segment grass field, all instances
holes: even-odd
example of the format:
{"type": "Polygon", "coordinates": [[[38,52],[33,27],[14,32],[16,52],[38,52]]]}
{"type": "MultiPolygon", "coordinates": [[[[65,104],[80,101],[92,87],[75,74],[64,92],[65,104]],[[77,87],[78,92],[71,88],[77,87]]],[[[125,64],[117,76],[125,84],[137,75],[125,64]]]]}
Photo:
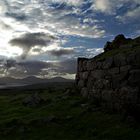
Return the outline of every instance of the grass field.
{"type": "Polygon", "coordinates": [[[114,114],[110,114],[104,111],[101,111],[101,109],[85,99],[82,98],[77,91],[72,91],[73,95],[66,94],[66,87],[59,89],[55,88],[51,88],[43,90],[44,89],[38,90],[30,90],[6,91],[2,94],[3,91],[1,91],[0,100],[0,140],[140,140],[140,128],[138,124],[133,125],[127,121],[123,122],[121,116],[114,114]],[[22,103],[25,98],[29,96],[36,92],[45,100],[42,104],[32,107],[28,106],[24,106],[22,103]]]}

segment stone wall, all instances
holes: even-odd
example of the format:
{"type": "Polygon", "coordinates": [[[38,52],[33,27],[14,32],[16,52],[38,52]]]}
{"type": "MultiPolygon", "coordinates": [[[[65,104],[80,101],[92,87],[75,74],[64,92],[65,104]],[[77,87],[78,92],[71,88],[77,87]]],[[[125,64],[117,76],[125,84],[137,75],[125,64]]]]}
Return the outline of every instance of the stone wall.
{"type": "Polygon", "coordinates": [[[111,48],[110,53],[108,50],[96,57],[91,59],[82,58],[78,58],[78,63],[76,79],[76,83],[78,86],[83,96],[91,99],[97,99],[106,107],[120,111],[125,109],[129,107],[136,107],[140,106],[140,46],[138,42],[137,41],[137,45],[133,45],[134,43],[131,45],[128,43],[130,47],[129,48],[124,45],[123,43],[124,49],[119,49],[123,46],[119,45],[117,49],[113,50],[111,48]]]}

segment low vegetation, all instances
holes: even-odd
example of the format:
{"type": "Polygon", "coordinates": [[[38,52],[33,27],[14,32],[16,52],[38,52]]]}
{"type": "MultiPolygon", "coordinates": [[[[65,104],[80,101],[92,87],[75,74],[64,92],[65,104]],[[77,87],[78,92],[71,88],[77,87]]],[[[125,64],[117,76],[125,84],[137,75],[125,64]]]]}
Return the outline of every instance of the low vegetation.
{"type": "Polygon", "coordinates": [[[140,140],[140,127],[132,122],[132,121],[128,123],[127,121],[123,122],[121,116],[107,113],[108,112],[101,111],[100,107],[95,105],[90,101],[90,102],[80,96],[77,91],[70,87],[64,87],[66,88],[57,89],[51,88],[43,90],[43,89],[37,91],[35,90],[12,91],[7,94],[1,94],[0,97],[0,140],[140,140]],[[33,106],[24,106],[23,102],[25,98],[29,97],[34,93],[44,101],[33,106]]]}

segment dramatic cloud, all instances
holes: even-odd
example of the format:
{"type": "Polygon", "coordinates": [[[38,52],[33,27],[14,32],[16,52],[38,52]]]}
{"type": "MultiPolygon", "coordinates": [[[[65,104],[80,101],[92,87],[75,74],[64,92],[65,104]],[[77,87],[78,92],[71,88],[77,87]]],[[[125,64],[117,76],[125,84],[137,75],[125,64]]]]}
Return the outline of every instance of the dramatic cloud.
{"type": "Polygon", "coordinates": [[[71,48],[62,48],[57,50],[52,50],[48,53],[52,53],[50,54],[58,57],[65,55],[73,54],[74,52],[75,51],[71,48]]]}
{"type": "Polygon", "coordinates": [[[76,72],[77,65],[75,64],[77,64],[77,60],[75,59],[69,59],[71,60],[67,60],[60,62],[59,61],[60,68],[59,66],[58,72],[64,73],[75,74],[76,72]]]}
{"type": "Polygon", "coordinates": [[[15,38],[11,40],[10,41],[9,43],[13,46],[17,46],[22,48],[24,50],[23,57],[24,58],[27,54],[28,56],[28,53],[31,49],[32,47],[39,46],[46,46],[50,44],[48,43],[50,43],[56,38],[50,35],[48,35],[44,33],[27,33],[22,36],[18,38],[15,38]]]}
{"type": "Polygon", "coordinates": [[[77,57],[86,57],[90,58],[102,52],[103,52],[103,47],[107,40],[111,40],[117,34],[122,33],[129,37],[134,37],[139,35],[140,27],[140,0],[0,0],[0,32],[1,30],[0,39],[0,59],[3,61],[0,61],[0,76],[8,75],[9,76],[20,77],[24,77],[28,76],[33,75],[40,77],[46,77],[63,76],[71,78],[72,77],[74,78],[76,67],[76,63],[77,57]]]}
{"type": "Polygon", "coordinates": [[[42,61],[31,61],[17,62],[13,60],[8,60],[8,61],[4,63],[3,60],[0,63],[0,75],[3,76],[1,75],[7,76],[11,76],[17,78],[23,78],[29,76],[35,76],[43,78],[49,78],[54,77],[59,75],[63,76],[62,75],[66,76],[69,75],[69,76],[71,75],[73,76],[75,74],[76,70],[76,60],[74,60],[70,59],[72,60],[58,61],[52,61],[48,62],[42,61]]]}

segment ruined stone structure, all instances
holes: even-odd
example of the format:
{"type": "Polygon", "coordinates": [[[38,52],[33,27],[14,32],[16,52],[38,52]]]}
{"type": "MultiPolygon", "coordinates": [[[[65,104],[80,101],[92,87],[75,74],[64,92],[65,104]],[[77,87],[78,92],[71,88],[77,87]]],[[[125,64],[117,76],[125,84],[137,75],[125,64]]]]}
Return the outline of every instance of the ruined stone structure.
{"type": "Polygon", "coordinates": [[[137,38],[132,40],[133,39],[126,39],[123,35],[119,35],[111,42],[107,42],[107,43],[104,48],[104,53],[101,54],[95,57],[90,59],[84,58],[78,58],[78,65],[76,79],[76,83],[78,86],[83,96],[92,99],[98,99],[98,100],[103,106],[120,111],[125,109],[129,109],[133,111],[133,110],[140,109],[140,37],[137,38]]]}

